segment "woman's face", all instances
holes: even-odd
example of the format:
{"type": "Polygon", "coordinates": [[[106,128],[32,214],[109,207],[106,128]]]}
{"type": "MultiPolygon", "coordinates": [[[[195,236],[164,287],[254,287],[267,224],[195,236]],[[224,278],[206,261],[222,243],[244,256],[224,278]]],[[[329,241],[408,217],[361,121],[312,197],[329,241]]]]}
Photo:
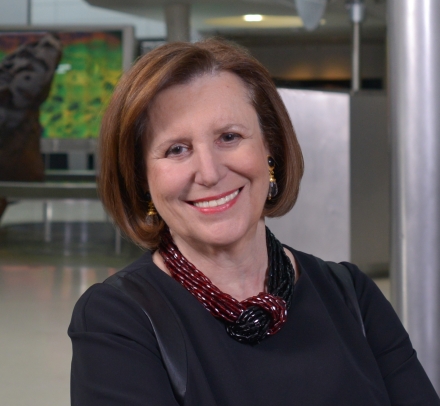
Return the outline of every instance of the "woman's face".
{"type": "Polygon", "coordinates": [[[157,210],[170,229],[177,244],[182,240],[189,245],[223,247],[253,238],[258,222],[262,220],[262,212],[268,194],[269,177],[266,148],[256,112],[249,99],[248,90],[238,76],[228,72],[206,74],[186,84],[174,86],[159,93],[151,107],[149,115],[150,131],[146,147],[146,160],[148,187],[157,210]]]}

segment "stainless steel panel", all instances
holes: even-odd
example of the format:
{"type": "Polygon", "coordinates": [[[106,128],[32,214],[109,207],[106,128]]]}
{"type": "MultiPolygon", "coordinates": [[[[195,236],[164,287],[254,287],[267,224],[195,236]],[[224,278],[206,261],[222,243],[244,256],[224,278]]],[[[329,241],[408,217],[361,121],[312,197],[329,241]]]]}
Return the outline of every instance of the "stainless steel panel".
{"type": "Polygon", "coordinates": [[[349,134],[349,120],[350,98],[348,94],[284,89],[279,89],[280,94],[288,110],[304,154],[305,172],[298,200],[292,211],[279,219],[267,219],[267,224],[281,241],[298,249],[329,260],[340,261],[350,259],[350,188],[349,167],[350,163],[349,134]]]}
{"type": "Polygon", "coordinates": [[[385,94],[381,92],[357,92],[351,97],[350,118],[350,178],[351,214],[351,261],[355,263],[364,271],[371,274],[383,274],[389,270],[390,253],[390,146],[387,128],[387,99],[385,94]]]}
{"type": "Polygon", "coordinates": [[[388,5],[389,90],[390,94],[390,117],[392,146],[392,297],[397,310],[408,330],[421,361],[436,388],[440,392],[440,164],[440,81],[438,76],[440,71],[440,1],[402,0],[389,0],[388,5]]]}

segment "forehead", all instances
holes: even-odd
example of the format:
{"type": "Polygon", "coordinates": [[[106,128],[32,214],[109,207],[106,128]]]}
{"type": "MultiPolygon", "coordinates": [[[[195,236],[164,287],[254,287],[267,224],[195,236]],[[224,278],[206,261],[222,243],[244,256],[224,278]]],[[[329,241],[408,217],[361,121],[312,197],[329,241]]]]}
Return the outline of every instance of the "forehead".
{"type": "Polygon", "coordinates": [[[204,73],[193,77],[189,80],[179,84],[175,84],[159,92],[154,98],[150,104],[150,110],[165,99],[166,100],[171,98],[180,93],[184,93],[190,95],[194,94],[201,95],[205,95],[210,92],[217,92],[220,90],[232,94],[235,96],[239,95],[250,103],[252,99],[250,90],[245,82],[237,75],[231,72],[225,71],[212,71],[214,72],[204,73]]]}
{"type": "Polygon", "coordinates": [[[148,116],[149,137],[161,130],[164,126],[170,127],[171,123],[181,124],[181,120],[189,120],[194,116],[203,121],[207,119],[212,121],[237,120],[245,121],[258,119],[255,109],[251,101],[249,90],[241,78],[231,72],[221,72],[204,74],[196,77],[187,83],[174,85],[160,92],[150,104],[148,116]]]}

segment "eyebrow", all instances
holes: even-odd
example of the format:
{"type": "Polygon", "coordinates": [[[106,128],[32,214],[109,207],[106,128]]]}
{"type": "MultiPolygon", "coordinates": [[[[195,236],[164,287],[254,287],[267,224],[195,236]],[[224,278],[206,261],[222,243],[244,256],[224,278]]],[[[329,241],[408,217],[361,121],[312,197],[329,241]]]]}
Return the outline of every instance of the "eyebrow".
{"type": "MultiPolygon", "coordinates": [[[[176,137],[171,136],[166,140],[161,143],[154,148],[155,149],[160,149],[165,145],[171,145],[177,143],[186,143],[191,142],[191,138],[187,136],[181,136],[177,135],[176,137]]],[[[235,123],[231,123],[217,128],[212,132],[215,134],[221,134],[232,130],[232,131],[236,129],[239,130],[249,130],[247,126],[241,124],[235,123]]]]}
{"type": "Polygon", "coordinates": [[[232,129],[236,128],[241,129],[248,130],[248,127],[245,126],[241,124],[236,123],[233,123],[220,127],[216,130],[215,129],[215,133],[219,133],[220,134],[231,130],[232,129]]]}

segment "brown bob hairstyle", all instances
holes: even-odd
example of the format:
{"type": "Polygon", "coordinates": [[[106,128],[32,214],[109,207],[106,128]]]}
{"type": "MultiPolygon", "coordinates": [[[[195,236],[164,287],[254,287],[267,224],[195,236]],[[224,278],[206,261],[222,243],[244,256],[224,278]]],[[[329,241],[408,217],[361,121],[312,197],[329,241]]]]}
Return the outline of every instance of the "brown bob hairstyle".
{"type": "Polygon", "coordinates": [[[144,152],[149,126],[148,119],[150,106],[155,97],[162,91],[174,85],[188,83],[192,80],[205,74],[213,74],[226,71],[237,75],[248,88],[250,99],[257,113],[266,144],[275,161],[275,175],[279,191],[278,195],[266,203],[262,215],[270,217],[282,216],[292,208],[297,198],[300,182],[303,172],[303,157],[287,111],[267,70],[245,50],[231,43],[216,38],[196,43],[170,43],[162,46],[141,57],[122,78],[116,88],[102,122],[100,138],[100,159],[99,190],[104,206],[122,232],[141,247],[155,249],[159,244],[164,222],[160,219],[153,222],[147,218],[149,198],[144,152]]]}

